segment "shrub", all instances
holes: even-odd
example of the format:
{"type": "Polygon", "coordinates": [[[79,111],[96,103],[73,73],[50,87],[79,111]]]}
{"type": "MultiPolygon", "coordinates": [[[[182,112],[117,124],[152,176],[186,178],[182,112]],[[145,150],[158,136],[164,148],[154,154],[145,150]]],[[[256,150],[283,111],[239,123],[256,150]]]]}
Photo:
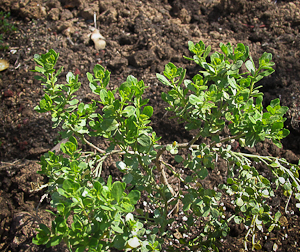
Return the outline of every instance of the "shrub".
{"type": "Polygon", "coordinates": [[[189,50],[194,54],[193,58],[185,58],[195,62],[202,70],[190,80],[185,78],[186,70],[168,62],[162,75],[157,73],[158,80],[169,88],[168,93],[162,93],[162,98],[168,105],[167,109],[189,130],[196,132],[190,141],[181,143],[159,144],[159,138],[150,125],[153,108],[147,104],[149,100],[142,97],[147,86],[143,82],[130,75],[117,89],[109,90],[110,73],[99,65],[94,66],[93,73],[86,73],[91,91],[99,96],[98,100],[86,104],[75,98],[81,84],[70,71],[66,76],[66,84],[57,84],[57,77],[63,71],[54,69],[59,56],[53,49],[42,55],[35,55],[34,59],[37,64],[34,71],[44,75],[34,77],[44,84],[45,95],[35,109],[39,113],[51,112],[53,127],[62,126],[61,137],[70,139],[60,147],[64,155],[59,155],[51,151],[41,158],[41,173],[49,177],[48,186],[55,218],[50,228],[41,223],[37,236],[32,240],[36,244],[54,246],[64,241],[71,251],[106,251],[110,248],[128,251],[159,251],[163,248],[173,249],[165,243],[174,237],[168,226],[179,220],[176,214],[178,210],[184,213],[183,224],[179,232],[188,233],[199,229],[200,235],[191,235],[187,237],[178,237],[180,249],[218,250],[218,241],[229,234],[228,222],[243,223],[248,230],[244,242],[245,249],[250,245],[252,249],[258,249],[262,247],[255,238],[258,231],[271,231],[279,226],[280,212],[273,213],[269,205],[277,190],[282,189],[286,195],[300,199],[299,188],[298,165],[288,163],[285,159],[275,157],[250,154],[243,151],[246,146],[252,147],[259,142],[269,139],[278,147],[282,147],[280,141],[290,133],[284,126],[284,115],[289,108],[280,105],[280,99],[273,100],[264,111],[263,104],[263,95],[256,84],[264,77],[273,73],[272,55],[266,52],[260,57],[257,69],[246,45],[239,44],[234,48],[229,44],[220,44],[221,52],[210,53],[211,47],[206,47],[202,41],[196,44],[189,42],[189,50]],[[106,182],[102,175],[102,165],[105,159],[113,155],[119,155],[116,165],[123,175],[122,182],[109,176],[106,182]],[[226,164],[226,171],[218,188],[210,189],[204,180],[218,165],[217,161],[223,159],[226,164]],[[154,211],[136,207],[142,193],[147,195],[154,211]],[[108,148],[102,149],[87,140],[87,136],[106,139],[109,144],[108,148]],[[179,180],[177,190],[169,183],[166,168],[179,180]],[[171,155],[181,169],[175,168],[164,160],[164,155],[171,155]],[[234,212],[226,213],[221,205],[225,200],[233,206],[234,212]],[[84,152],[78,148],[78,140],[87,145],[94,151],[84,152]],[[240,144],[242,151],[235,151],[232,147],[233,142],[240,144]],[[272,175],[271,180],[264,176],[263,169],[268,169],[272,175]],[[224,128],[230,134],[224,135],[224,128]]]}

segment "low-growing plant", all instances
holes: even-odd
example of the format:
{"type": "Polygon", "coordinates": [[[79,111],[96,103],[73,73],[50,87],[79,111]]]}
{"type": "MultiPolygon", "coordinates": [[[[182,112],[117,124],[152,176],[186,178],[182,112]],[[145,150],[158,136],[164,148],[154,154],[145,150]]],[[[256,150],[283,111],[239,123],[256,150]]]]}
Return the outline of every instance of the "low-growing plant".
{"type": "Polygon", "coordinates": [[[161,97],[168,105],[166,109],[188,130],[193,130],[195,136],[188,142],[163,144],[150,125],[153,109],[143,95],[147,86],[131,75],[117,89],[109,90],[110,73],[98,64],[94,67],[93,74],[87,73],[90,90],[100,98],[87,104],[75,98],[81,84],[71,71],[66,76],[66,84],[57,84],[57,78],[63,69],[54,70],[59,56],[53,49],[42,55],[35,55],[34,59],[37,64],[34,71],[44,75],[34,77],[43,83],[45,94],[35,110],[41,113],[51,112],[53,127],[62,126],[61,138],[69,138],[68,142],[61,144],[62,154],[49,152],[41,158],[42,173],[49,177],[48,186],[55,218],[51,227],[41,224],[33,243],[54,246],[64,240],[70,251],[107,251],[111,248],[128,251],[159,251],[163,248],[172,251],[172,246],[167,243],[175,237],[168,227],[178,220],[178,210],[186,216],[178,232],[186,236],[178,236],[177,249],[206,250],[218,250],[220,239],[226,237],[230,231],[229,222],[245,225],[247,230],[244,241],[245,249],[261,249],[260,241],[256,239],[257,232],[269,232],[280,226],[281,211],[273,212],[269,203],[280,188],[286,196],[300,199],[299,165],[289,163],[283,158],[250,154],[242,147],[251,146],[268,139],[281,148],[280,140],[290,133],[284,126],[284,115],[289,108],[280,105],[280,99],[274,100],[263,110],[263,94],[255,83],[274,72],[271,53],[264,53],[260,58],[257,67],[249,53],[249,48],[239,43],[235,48],[230,44],[220,44],[221,52],[211,53],[211,47],[201,41],[195,44],[189,41],[189,50],[194,54],[193,58],[187,58],[200,66],[200,71],[190,80],[186,78],[186,70],[171,63],[166,64],[163,74],[157,74],[158,80],[170,90],[161,97]],[[226,161],[226,170],[218,188],[210,188],[204,179],[219,165],[218,160],[226,161]],[[102,162],[113,155],[119,171],[123,174],[122,182],[113,177],[103,178],[102,162]],[[104,150],[86,139],[90,137],[106,139],[108,147],[104,150]],[[147,195],[153,209],[137,207],[141,194],[147,195]],[[174,188],[168,180],[166,169],[178,179],[178,188],[174,188]],[[177,164],[177,169],[166,161],[165,155],[172,155],[177,164]],[[83,151],[78,148],[78,141],[91,147],[92,151],[83,151]],[[225,201],[234,208],[234,212],[225,212],[222,205],[225,201]],[[233,141],[241,146],[241,151],[232,150],[233,141]]]}
{"type": "Polygon", "coordinates": [[[4,45],[4,35],[7,35],[14,31],[18,30],[17,29],[16,27],[8,22],[8,20],[10,16],[10,12],[6,13],[2,11],[0,11],[0,50],[6,50],[10,47],[8,45],[4,45]]]}

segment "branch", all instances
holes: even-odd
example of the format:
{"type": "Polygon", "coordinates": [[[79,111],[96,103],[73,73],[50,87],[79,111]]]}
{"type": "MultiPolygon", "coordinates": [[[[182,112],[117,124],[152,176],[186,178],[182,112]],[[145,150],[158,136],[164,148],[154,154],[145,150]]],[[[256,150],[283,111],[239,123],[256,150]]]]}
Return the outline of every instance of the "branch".
{"type": "Polygon", "coordinates": [[[175,176],[182,182],[185,183],[184,179],[179,175],[181,174],[178,174],[175,170],[175,168],[171,165],[167,163],[166,164],[163,160],[162,162],[173,174],[175,176]]]}
{"type": "Polygon", "coordinates": [[[100,149],[96,146],[90,142],[85,138],[82,136],[82,140],[88,145],[98,151],[98,152],[103,154],[106,153],[104,150],[100,149]]]}
{"type": "Polygon", "coordinates": [[[162,166],[163,161],[162,163],[161,156],[164,151],[165,151],[165,147],[159,151],[156,157],[155,164],[158,170],[161,174],[161,178],[160,178],[162,183],[167,186],[170,191],[174,197],[175,193],[173,189],[168,182],[166,176],[165,172],[162,166]]]}
{"type": "MultiPolygon", "coordinates": [[[[234,136],[230,136],[221,140],[220,139],[220,143],[226,142],[231,140],[234,139],[239,139],[245,135],[245,133],[243,132],[238,135],[234,136]]],[[[210,146],[211,147],[213,147],[218,143],[215,141],[211,143],[210,146]]]]}
{"type": "Polygon", "coordinates": [[[186,148],[188,149],[198,140],[202,133],[202,130],[200,130],[196,136],[187,144],[186,148]]]}

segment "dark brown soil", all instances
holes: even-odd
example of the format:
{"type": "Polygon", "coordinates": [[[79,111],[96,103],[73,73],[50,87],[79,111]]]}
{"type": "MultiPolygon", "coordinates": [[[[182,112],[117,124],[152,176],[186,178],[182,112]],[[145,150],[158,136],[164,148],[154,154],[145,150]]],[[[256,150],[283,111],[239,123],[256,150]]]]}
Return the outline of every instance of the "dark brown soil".
{"type": "MultiPolygon", "coordinates": [[[[96,98],[89,90],[86,72],[91,72],[95,64],[100,63],[111,72],[111,87],[119,86],[129,74],[141,79],[149,86],[146,94],[154,108],[153,127],[164,143],[176,141],[180,143],[188,141],[191,137],[190,133],[185,131],[183,126],[170,121],[165,113],[165,104],[160,97],[162,91],[168,91],[156,80],[155,73],[162,72],[166,63],[171,62],[187,69],[188,78],[193,76],[198,71],[197,67],[184,59],[183,55],[190,55],[186,45],[188,41],[198,42],[202,40],[214,50],[218,48],[219,43],[243,43],[249,47],[252,56],[256,62],[264,51],[273,53],[276,73],[261,81],[262,90],[265,94],[265,105],[269,104],[270,100],[280,97],[282,105],[290,107],[286,124],[291,133],[283,142],[283,148],[279,149],[269,142],[264,142],[249,151],[266,155],[280,156],[293,163],[298,163],[300,153],[300,0],[288,1],[252,0],[184,0],[142,0],[138,1],[110,0],[93,1],[83,0],[70,1],[66,0],[42,0],[16,1],[0,0],[0,9],[12,12],[12,18],[8,20],[17,27],[19,31],[4,35],[4,43],[9,45],[9,49],[0,51],[0,57],[9,61],[10,68],[0,73],[0,161],[0,251],[64,251],[63,247],[47,249],[31,244],[37,217],[35,210],[44,192],[30,193],[31,182],[42,182],[46,179],[35,173],[39,168],[38,160],[41,155],[54,147],[59,140],[59,133],[51,128],[51,116],[43,114],[37,114],[33,109],[38,103],[43,94],[43,89],[38,81],[33,79],[34,73],[29,71],[35,67],[33,56],[54,48],[60,55],[58,66],[65,66],[60,81],[64,82],[64,76],[70,71],[79,75],[82,86],[79,98],[86,102],[96,98]],[[101,34],[106,38],[107,45],[104,50],[97,51],[88,38],[93,21],[93,12],[96,11],[101,34]]],[[[284,228],[270,235],[264,234],[260,237],[263,251],[300,251],[300,214],[291,201],[288,209],[289,213],[281,221],[284,228]]],[[[221,251],[243,251],[242,238],[246,231],[243,227],[232,225],[230,236],[222,242],[221,251]]],[[[39,207],[38,215],[47,225],[52,217],[44,210],[49,208],[46,198],[39,207]]],[[[275,198],[271,206],[284,212],[279,203],[283,206],[287,199],[283,196],[275,198]]],[[[210,182],[212,187],[220,182],[220,175],[216,174],[211,175],[210,182]]],[[[113,166],[107,164],[104,168],[109,173],[113,166]]],[[[99,140],[93,140],[96,145],[99,140]]]]}

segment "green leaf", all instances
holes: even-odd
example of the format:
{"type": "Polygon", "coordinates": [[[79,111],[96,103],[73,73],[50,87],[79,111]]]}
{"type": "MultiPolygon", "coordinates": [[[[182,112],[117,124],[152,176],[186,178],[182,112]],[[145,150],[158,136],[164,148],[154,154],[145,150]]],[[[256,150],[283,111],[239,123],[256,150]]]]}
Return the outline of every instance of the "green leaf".
{"type": "Polygon", "coordinates": [[[227,80],[229,84],[233,89],[237,89],[237,87],[236,80],[232,77],[231,79],[228,75],[227,77],[227,80]]]}
{"type": "Polygon", "coordinates": [[[123,180],[124,183],[129,184],[132,182],[133,178],[133,177],[131,173],[127,173],[129,174],[124,175],[123,180]]]}
{"type": "Polygon", "coordinates": [[[271,127],[271,130],[274,131],[282,129],[284,126],[285,125],[281,122],[274,122],[271,127]]]}
{"type": "Polygon", "coordinates": [[[254,195],[255,191],[250,187],[246,187],[245,191],[250,195],[254,195]]]}
{"type": "Polygon", "coordinates": [[[274,219],[275,223],[276,221],[277,223],[282,215],[280,212],[276,212],[274,219]]]}
{"type": "Polygon", "coordinates": [[[227,183],[229,184],[233,184],[234,182],[235,181],[231,178],[227,178],[227,183]]]}
{"type": "Polygon", "coordinates": [[[73,73],[72,72],[68,72],[68,74],[66,76],[66,81],[70,84],[76,79],[73,73]]]}
{"type": "Polygon", "coordinates": [[[38,233],[32,240],[32,243],[36,245],[46,245],[48,243],[49,237],[47,236],[44,237],[40,235],[42,234],[38,233]]]}
{"type": "Polygon", "coordinates": [[[113,230],[114,231],[117,233],[123,234],[124,232],[119,226],[111,225],[111,227],[113,230]]]}
{"type": "Polygon", "coordinates": [[[69,139],[70,142],[74,144],[75,148],[74,152],[78,147],[78,144],[77,139],[73,136],[72,135],[69,139]]]}
{"type": "Polygon", "coordinates": [[[202,167],[198,172],[197,170],[197,174],[199,177],[199,179],[205,179],[208,175],[208,170],[206,168],[202,167]]]}
{"type": "Polygon", "coordinates": [[[152,143],[152,141],[150,137],[150,136],[143,134],[139,136],[137,140],[139,144],[140,144],[144,147],[150,147],[152,143]]]}
{"type": "Polygon", "coordinates": [[[107,181],[107,186],[110,191],[111,189],[112,181],[112,177],[110,174],[107,181]]]}
{"type": "Polygon", "coordinates": [[[99,205],[100,208],[106,211],[112,211],[114,210],[110,207],[103,205],[99,205]]]}
{"type": "Polygon", "coordinates": [[[269,228],[268,227],[268,232],[272,232],[275,227],[276,227],[276,224],[271,224],[269,228]]]}
{"type": "Polygon", "coordinates": [[[38,232],[36,236],[32,240],[33,244],[40,245],[46,245],[48,243],[50,236],[51,233],[49,229],[46,225],[42,224],[39,225],[40,229],[37,229],[38,232]]]}
{"type": "Polygon", "coordinates": [[[193,94],[192,93],[189,97],[189,102],[193,105],[202,104],[204,100],[204,96],[200,95],[202,96],[199,97],[193,94]]]}
{"type": "Polygon", "coordinates": [[[243,218],[239,216],[235,216],[234,218],[234,222],[237,224],[241,224],[243,222],[243,218]]]}
{"type": "Polygon", "coordinates": [[[50,235],[51,233],[49,229],[46,225],[41,223],[42,224],[39,224],[40,229],[47,235],[50,235]]]}
{"type": "MultiPolygon", "coordinates": [[[[77,248],[76,248],[75,252],[82,252],[86,251],[86,247],[85,246],[81,246],[77,248]]],[[[88,243],[91,244],[91,243],[92,242],[88,243]]]]}
{"type": "Polygon", "coordinates": [[[238,206],[242,206],[244,204],[244,200],[243,202],[242,198],[238,198],[236,201],[236,205],[238,206]]]}
{"type": "Polygon", "coordinates": [[[47,71],[43,68],[36,66],[35,67],[35,72],[44,73],[47,71]]]}
{"type": "Polygon", "coordinates": [[[108,95],[107,91],[105,89],[101,89],[100,92],[100,98],[102,102],[102,103],[107,104],[108,100],[107,102],[108,95]]]}
{"type": "Polygon", "coordinates": [[[47,79],[43,77],[39,76],[34,76],[34,80],[35,79],[43,83],[46,83],[47,81],[47,79]]]}
{"type": "Polygon", "coordinates": [[[255,67],[253,63],[253,61],[249,60],[247,60],[245,64],[246,67],[249,72],[253,75],[255,74],[255,67]]]}
{"type": "Polygon", "coordinates": [[[142,113],[146,115],[150,118],[153,114],[153,107],[151,106],[145,106],[142,113]]]}
{"type": "Polygon", "coordinates": [[[116,200],[118,202],[119,202],[122,196],[125,189],[125,183],[119,182],[121,181],[117,181],[115,182],[114,182],[112,186],[111,193],[112,198],[116,200]]]}
{"type": "Polygon", "coordinates": [[[176,162],[180,163],[181,162],[185,159],[181,158],[183,157],[179,155],[176,155],[174,158],[176,162]]]}
{"type": "Polygon", "coordinates": [[[133,190],[126,196],[130,199],[130,203],[134,205],[137,204],[138,200],[140,199],[140,195],[141,195],[140,191],[134,190],[133,190]]]}
{"type": "Polygon", "coordinates": [[[79,100],[78,99],[74,99],[70,101],[67,103],[70,105],[75,105],[79,103],[79,100]]]}
{"type": "Polygon", "coordinates": [[[58,203],[57,205],[57,209],[58,213],[62,214],[63,216],[65,209],[65,205],[61,203],[58,203]]]}
{"type": "Polygon", "coordinates": [[[131,249],[132,249],[136,248],[140,246],[140,242],[138,238],[136,236],[132,238],[130,238],[127,242],[127,247],[131,249]]]}
{"type": "Polygon", "coordinates": [[[240,94],[242,98],[243,96],[243,101],[247,101],[249,98],[250,94],[250,90],[249,89],[245,89],[241,91],[240,94]]]}
{"type": "Polygon", "coordinates": [[[169,86],[173,86],[171,84],[166,77],[162,75],[157,73],[156,75],[157,79],[165,85],[169,86]]]}
{"type": "Polygon", "coordinates": [[[130,213],[128,212],[133,212],[135,209],[133,205],[127,202],[122,202],[121,207],[122,205],[123,210],[122,208],[122,211],[126,212],[130,213]]]}
{"type": "Polygon", "coordinates": [[[237,70],[243,65],[243,61],[241,60],[237,60],[237,62],[231,66],[231,70],[233,71],[237,70]]]}
{"type": "Polygon", "coordinates": [[[104,119],[101,123],[101,127],[103,130],[104,131],[113,131],[118,128],[119,124],[115,119],[104,119]]]}
{"type": "Polygon", "coordinates": [[[135,113],[136,110],[134,106],[129,106],[125,107],[125,108],[122,113],[125,117],[129,117],[136,114],[135,113]]]}
{"type": "Polygon", "coordinates": [[[63,239],[63,235],[59,235],[61,236],[55,236],[50,239],[50,246],[53,247],[59,244],[62,240],[63,239]]]}
{"type": "Polygon", "coordinates": [[[80,187],[80,184],[77,183],[69,179],[65,180],[64,179],[63,185],[63,189],[64,189],[68,192],[73,192],[77,191],[80,187]]]}
{"type": "Polygon", "coordinates": [[[206,59],[209,54],[211,50],[211,46],[209,45],[206,49],[202,57],[205,59],[205,57],[206,59]]]}
{"type": "Polygon", "coordinates": [[[55,77],[56,77],[62,72],[63,68],[63,67],[64,66],[60,67],[58,71],[56,72],[55,77]]]}
{"type": "Polygon", "coordinates": [[[268,64],[272,59],[272,54],[270,53],[264,52],[263,54],[259,59],[259,66],[262,67],[268,64]]]}
{"type": "Polygon", "coordinates": [[[251,209],[251,213],[254,215],[258,214],[259,212],[259,207],[260,206],[256,205],[251,209]]]}
{"type": "Polygon", "coordinates": [[[262,248],[262,247],[259,243],[255,243],[253,247],[256,249],[254,250],[261,250],[262,248]]]}
{"type": "Polygon", "coordinates": [[[209,74],[215,74],[215,69],[209,64],[205,62],[201,62],[201,66],[208,71],[209,74]]]}
{"type": "Polygon", "coordinates": [[[218,210],[214,208],[211,208],[211,213],[214,218],[218,218],[220,214],[218,210]]]}

